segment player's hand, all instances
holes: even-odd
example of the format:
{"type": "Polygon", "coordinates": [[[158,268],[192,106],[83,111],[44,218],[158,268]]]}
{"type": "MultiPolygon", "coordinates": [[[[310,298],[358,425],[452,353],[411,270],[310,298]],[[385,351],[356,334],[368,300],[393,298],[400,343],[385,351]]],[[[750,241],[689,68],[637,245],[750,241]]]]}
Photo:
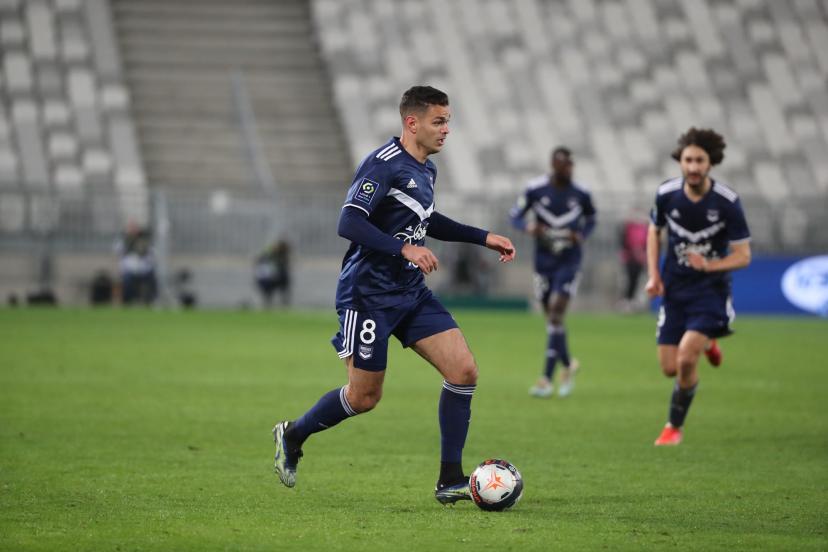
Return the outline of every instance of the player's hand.
{"type": "Polygon", "coordinates": [[[689,252],[685,255],[690,266],[694,269],[698,271],[706,272],[708,267],[708,260],[702,255],[696,252],[689,252]]]}
{"type": "Polygon", "coordinates": [[[543,235],[545,230],[543,226],[534,222],[528,222],[526,228],[526,233],[534,237],[538,237],[543,235]]]}
{"type": "Polygon", "coordinates": [[[425,274],[429,274],[438,269],[438,261],[435,255],[426,247],[406,243],[401,250],[401,255],[407,260],[414,264],[425,274]]]}
{"type": "Polygon", "coordinates": [[[510,239],[493,233],[488,233],[486,240],[486,247],[500,253],[499,261],[504,263],[512,261],[515,257],[516,251],[510,239]]]}
{"type": "Polygon", "coordinates": [[[647,282],[645,288],[647,293],[650,298],[653,298],[657,296],[662,296],[664,293],[664,286],[662,281],[660,277],[650,277],[647,282]]]}
{"type": "Polygon", "coordinates": [[[584,240],[583,235],[579,232],[574,231],[570,231],[570,238],[574,245],[575,244],[581,244],[584,240]]]}

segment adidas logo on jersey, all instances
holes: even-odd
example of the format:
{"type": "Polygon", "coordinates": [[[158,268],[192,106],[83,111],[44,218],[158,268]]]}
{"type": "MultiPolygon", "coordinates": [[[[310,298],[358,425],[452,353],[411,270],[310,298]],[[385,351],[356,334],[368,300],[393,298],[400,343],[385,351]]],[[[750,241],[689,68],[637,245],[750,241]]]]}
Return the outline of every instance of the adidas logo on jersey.
{"type": "Polygon", "coordinates": [[[675,219],[680,218],[680,214],[678,210],[677,209],[673,209],[670,213],[670,216],[675,219]]]}
{"type": "Polygon", "coordinates": [[[417,188],[417,185],[413,178],[411,178],[408,183],[406,187],[408,189],[417,188]]]}

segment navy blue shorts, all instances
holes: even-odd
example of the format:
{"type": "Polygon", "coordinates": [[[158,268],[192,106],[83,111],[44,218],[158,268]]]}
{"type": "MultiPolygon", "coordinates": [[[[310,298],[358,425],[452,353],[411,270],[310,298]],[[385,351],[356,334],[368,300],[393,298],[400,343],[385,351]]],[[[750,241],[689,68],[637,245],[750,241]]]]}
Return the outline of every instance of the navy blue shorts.
{"type": "Polygon", "coordinates": [[[383,371],[386,367],[389,336],[394,335],[405,348],[422,339],[459,326],[452,316],[436,298],[429,293],[426,297],[408,304],[399,305],[393,308],[370,311],[359,311],[351,309],[337,309],[341,328],[331,341],[339,357],[343,359],[353,355],[355,367],[371,371],[383,371]]]}
{"type": "Polygon", "coordinates": [[[693,330],[712,338],[724,337],[732,333],[730,325],[735,317],[731,296],[709,293],[695,297],[679,300],[665,298],[659,310],[656,336],[658,345],[678,345],[684,333],[689,330],[693,330]]]}
{"type": "Polygon", "coordinates": [[[542,305],[546,305],[551,295],[555,293],[568,297],[575,295],[577,288],[580,272],[579,265],[564,265],[553,270],[540,273],[536,272],[534,276],[534,285],[535,295],[537,299],[542,305]]]}

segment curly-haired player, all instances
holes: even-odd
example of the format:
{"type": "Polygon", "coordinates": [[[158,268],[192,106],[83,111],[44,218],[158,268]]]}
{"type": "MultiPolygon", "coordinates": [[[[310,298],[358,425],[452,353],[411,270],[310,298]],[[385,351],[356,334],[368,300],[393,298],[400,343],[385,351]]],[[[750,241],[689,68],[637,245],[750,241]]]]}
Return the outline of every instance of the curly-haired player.
{"type": "Polygon", "coordinates": [[[750,234],[738,196],[732,189],[710,177],[710,169],[723,160],[726,145],[722,136],[711,129],[690,128],[679,140],[672,156],[680,164],[682,176],[666,181],[659,186],[652,211],[647,243],[648,279],[646,288],[649,296],[664,296],[658,317],[657,339],[659,360],[664,375],[677,379],[671,396],[668,422],[654,445],[678,445],[682,439],[682,427],[696,391],[698,381],[697,362],[703,352],[714,367],[721,363],[721,353],[715,339],[731,334],[730,324],[735,315],[732,305],[730,271],[746,267],[751,259],[750,234]],[[661,231],[667,228],[668,244],[663,267],[659,267],[661,231]]]}

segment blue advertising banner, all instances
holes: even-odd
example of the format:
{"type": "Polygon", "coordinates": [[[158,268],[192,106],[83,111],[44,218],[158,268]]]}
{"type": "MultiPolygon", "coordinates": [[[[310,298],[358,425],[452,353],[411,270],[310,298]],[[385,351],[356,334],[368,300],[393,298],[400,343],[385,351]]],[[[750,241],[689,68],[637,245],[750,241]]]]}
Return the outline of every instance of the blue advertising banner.
{"type": "Polygon", "coordinates": [[[782,290],[781,282],[786,271],[802,259],[798,258],[772,257],[754,257],[747,268],[732,272],[733,284],[733,303],[737,314],[756,313],[800,314],[806,313],[788,300],[782,290]]]}

